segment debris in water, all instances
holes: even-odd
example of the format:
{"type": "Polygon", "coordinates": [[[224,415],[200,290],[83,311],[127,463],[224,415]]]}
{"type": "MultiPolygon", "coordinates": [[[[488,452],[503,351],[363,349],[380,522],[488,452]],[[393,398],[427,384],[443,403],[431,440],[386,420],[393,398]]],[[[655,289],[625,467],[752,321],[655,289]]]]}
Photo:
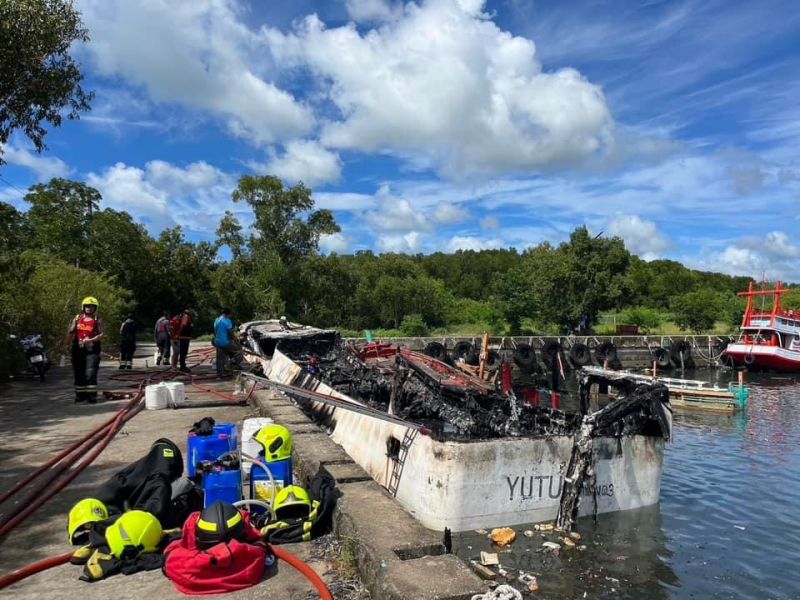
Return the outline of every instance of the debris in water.
{"type": "Polygon", "coordinates": [[[580,540],[582,536],[581,535],[580,533],[573,531],[569,533],[569,537],[570,537],[574,540],[580,540]]]}
{"type": "Polygon", "coordinates": [[[475,572],[481,579],[488,580],[495,580],[496,576],[495,572],[487,567],[484,566],[475,561],[471,561],[472,567],[475,572]]]}
{"type": "Polygon", "coordinates": [[[481,551],[480,556],[480,561],[482,565],[487,566],[499,565],[498,553],[492,553],[481,551]]]}
{"type": "Polygon", "coordinates": [[[502,547],[512,542],[516,539],[516,532],[510,528],[507,527],[503,528],[499,528],[491,530],[491,538],[494,543],[502,547]]]}
{"type": "Polygon", "coordinates": [[[536,592],[539,588],[537,579],[534,575],[522,572],[518,579],[523,585],[527,586],[529,592],[536,592]]]}
{"type": "Polygon", "coordinates": [[[560,538],[565,546],[570,548],[575,547],[575,542],[571,537],[567,536],[568,537],[560,538]]]}
{"type": "Polygon", "coordinates": [[[548,549],[551,550],[560,550],[561,546],[560,544],[553,542],[547,541],[542,544],[543,547],[548,549]]]}
{"type": "Polygon", "coordinates": [[[733,526],[738,529],[743,531],[747,529],[746,528],[745,526],[735,525],[733,526]]]}
{"type": "Polygon", "coordinates": [[[529,538],[534,536],[534,531],[532,530],[525,530],[523,533],[524,536],[529,538]]]}
{"type": "Polygon", "coordinates": [[[479,535],[485,535],[489,532],[485,529],[478,529],[474,531],[476,532],[475,533],[479,535]]]}

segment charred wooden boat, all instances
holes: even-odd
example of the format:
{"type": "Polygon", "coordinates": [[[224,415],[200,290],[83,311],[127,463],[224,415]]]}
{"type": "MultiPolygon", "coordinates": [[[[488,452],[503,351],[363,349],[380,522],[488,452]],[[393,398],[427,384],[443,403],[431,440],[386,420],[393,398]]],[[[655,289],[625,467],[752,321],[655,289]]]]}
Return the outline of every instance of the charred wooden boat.
{"type": "MultiPolygon", "coordinates": [[[[582,414],[529,406],[509,394],[420,353],[377,345],[357,348],[337,342],[322,354],[319,333],[312,332],[315,348],[287,351],[280,341],[270,355],[262,351],[263,336],[247,359],[260,365],[265,379],[292,397],[311,417],[327,426],[332,439],[424,525],[433,529],[451,528],[455,531],[553,520],[568,489],[576,499],[584,498],[576,509],[580,515],[633,509],[658,503],[664,447],[671,434],[671,411],[666,387],[630,381],[617,400],[600,413],[582,414]],[[583,464],[582,477],[575,476],[574,465],[583,464]]],[[[598,376],[586,375],[585,388],[598,376]]]]}

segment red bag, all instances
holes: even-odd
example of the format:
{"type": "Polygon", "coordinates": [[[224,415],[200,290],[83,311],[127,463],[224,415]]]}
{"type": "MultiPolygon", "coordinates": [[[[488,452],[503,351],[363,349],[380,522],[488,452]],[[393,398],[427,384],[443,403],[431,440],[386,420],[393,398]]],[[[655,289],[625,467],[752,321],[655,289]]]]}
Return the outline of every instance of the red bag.
{"type": "Polygon", "coordinates": [[[244,589],[259,583],[263,577],[267,558],[272,555],[269,545],[264,541],[257,529],[251,525],[248,512],[242,511],[245,521],[245,543],[234,539],[227,543],[220,543],[205,551],[197,548],[195,535],[197,522],[200,515],[199,511],[191,514],[183,525],[182,538],[169,544],[164,551],[165,559],[164,572],[179,592],[188,595],[201,595],[216,594],[244,589]]]}

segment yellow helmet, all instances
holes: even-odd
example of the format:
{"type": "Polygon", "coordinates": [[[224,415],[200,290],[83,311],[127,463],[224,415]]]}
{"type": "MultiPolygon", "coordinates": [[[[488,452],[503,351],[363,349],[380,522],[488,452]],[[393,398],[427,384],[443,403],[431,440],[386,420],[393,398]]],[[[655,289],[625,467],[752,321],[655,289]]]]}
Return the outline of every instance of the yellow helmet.
{"type": "Polygon", "coordinates": [[[286,427],[275,424],[271,424],[263,427],[259,430],[253,438],[263,446],[266,460],[266,462],[273,462],[291,457],[292,449],[292,438],[291,434],[286,427]]]}
{"type": "Polygon", "coordinates": [[[82,304],[81,302],[82,307],[88,305],[93,305],[99,308],[99,304],[96,298],[91,296],[88,296],[83,299],[82,304]]]}
{"type": "Polygon", "coordinates": [[[308,493],[301,486],[291,485],[281,489],[276,495],[273,506],[273,511],[277,520],[297,518],[305,518],[309,515],[311,502],[308,493]]]}
{"type": "Polygon", "coordinates": [[[85,498],[77,503],[70,509],[68,517],[68,533],[70,544],[79,545],[87,542],[88,532],[94,522],[101,521],[107,519],[109,515],[108,510],[104,503],[99,500],[92,498],[85,498]]]}
{"type": "Polygon", "coordinates": [[[120,558],[124,555],[137,555],[141,552],[153,552],[157,549],[162,537],[162,526],[155,516],[147,512],[139,510],[132,510],[123,514],[111,525],[106,530],[105,535],[110,551],[115,557],[120,558]]]}

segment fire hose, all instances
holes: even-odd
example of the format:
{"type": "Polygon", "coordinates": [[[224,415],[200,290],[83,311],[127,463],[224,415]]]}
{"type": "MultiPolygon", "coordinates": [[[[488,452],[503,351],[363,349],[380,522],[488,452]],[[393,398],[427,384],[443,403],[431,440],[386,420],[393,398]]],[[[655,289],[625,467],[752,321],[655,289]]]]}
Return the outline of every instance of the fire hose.
{"type": "MultiPolygon", "coordinates": [[[[141,389],[130,402],[118,412],[111,422],[86,435],[83,439],[60,454],[62,463],[45,479],[37,481],[32,490],[0,524],[0,542],[4,539],[10,532],[76,478],[85,468],[91,464],[110,442],[123,424],[135,416],[143,407],[141,400],[143,395],[141,389]],[[76,460],[91,447],[95,447],[79,464],[75,465],[76,460]],[[62,475],[64,476],[51,488],[47,487],[62,475]],[[68,472],[65,470],[74,465],[74,469],[68,472]]],[[[33,476],[28,476],[26,486],[47,469],[41,466],[33,476]]],[[[11,492],[4,495],[4,501],[23,487],[17,484],[11,492]]],[[[50,466],[55,465],[57,461],[50,460],[50,466]]]]}

